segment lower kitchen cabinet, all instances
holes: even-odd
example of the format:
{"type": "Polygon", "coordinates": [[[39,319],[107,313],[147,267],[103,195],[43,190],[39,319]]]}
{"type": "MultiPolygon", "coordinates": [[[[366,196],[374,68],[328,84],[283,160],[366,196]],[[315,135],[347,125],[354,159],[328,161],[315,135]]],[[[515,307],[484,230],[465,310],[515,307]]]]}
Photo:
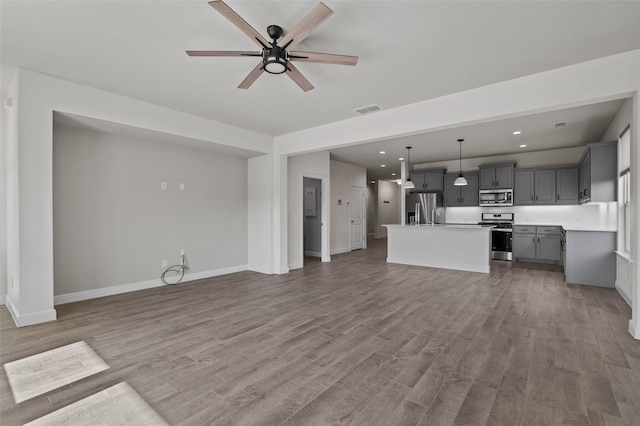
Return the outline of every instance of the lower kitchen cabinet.
{"type": "Polygon", "coordinates": [[[616,276],[616,257],[615,253],[616,243],[616,232],[577,231],[566,230],[565,274],[567,283],[597,286],[614,288],[616,276]]]}
{"type": "Polygon", "coordinates": [[[516,225],[513,229],[513,254],[514,260],[519,260],[532,262],[551,263],[559,263],[562,261],[561,240],[561,228],[556,226],[530,226],[516,225]]]}
{"type": "Polygon", "coordinates": [[[513,257],[517,259],[519,258],[528,259],[536,259],[536,234],[523,234],[513,233],[513,257]]]}

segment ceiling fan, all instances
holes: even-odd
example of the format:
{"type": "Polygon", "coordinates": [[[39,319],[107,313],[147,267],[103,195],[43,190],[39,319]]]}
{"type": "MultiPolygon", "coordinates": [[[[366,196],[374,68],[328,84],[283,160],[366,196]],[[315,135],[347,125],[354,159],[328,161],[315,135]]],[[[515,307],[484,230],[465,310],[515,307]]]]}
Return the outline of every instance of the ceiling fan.
{"type": "Polygon", "coordinates": [[[268,26],[267,32],[272,41],[268,41],[262,36],[241,17],[221,0],[213,0],[208,3],[261,47],[262,51],[208,51],[186,50],[188,56],[206,56],[229,57],[239,56],[262,57],[261,61],[240,84],[237,88],[248,89],[264,71],[273,74],[280,74],[285,73],[305,92],[310,90],[314,87],[292,63],[292,61],[347,65],[356,66],[358,56],[353,56],[323,53],[296,51],[292,50],[334,12],[321,2],[291,30],[285,35],[281,26],[273,25],[268,26]]]}

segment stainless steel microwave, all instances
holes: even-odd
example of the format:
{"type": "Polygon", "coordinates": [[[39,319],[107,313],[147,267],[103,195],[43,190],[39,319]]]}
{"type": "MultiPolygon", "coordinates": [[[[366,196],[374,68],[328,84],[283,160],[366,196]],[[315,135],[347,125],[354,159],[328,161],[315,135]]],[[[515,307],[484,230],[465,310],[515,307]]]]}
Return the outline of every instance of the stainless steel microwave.
{"type": "Polygon", "coordinates": [[[497,189],[495,190],[479,190],[479,206],[513,206],[513,189],[497,189]]]}

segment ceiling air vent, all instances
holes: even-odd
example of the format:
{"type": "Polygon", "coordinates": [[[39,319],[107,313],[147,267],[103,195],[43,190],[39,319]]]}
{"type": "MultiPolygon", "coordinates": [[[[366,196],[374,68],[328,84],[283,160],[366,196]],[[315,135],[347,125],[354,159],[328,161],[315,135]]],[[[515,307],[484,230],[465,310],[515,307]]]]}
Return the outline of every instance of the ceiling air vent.
{"type": "Polygon", "coordinates": [[[556,122],[555,124],[554,122],[554,127],[557,128],[561,128],[566,126],[567,124],[567,122],[556,122]]]}
{"type": "Polygon", "coordinates": [[[374,112],[381,111],[382,109],[383,108],[376,104],[372,104],[372,105],[365,106],[353,109],[356,113],[363,115],[368,114],[374,112]]]}

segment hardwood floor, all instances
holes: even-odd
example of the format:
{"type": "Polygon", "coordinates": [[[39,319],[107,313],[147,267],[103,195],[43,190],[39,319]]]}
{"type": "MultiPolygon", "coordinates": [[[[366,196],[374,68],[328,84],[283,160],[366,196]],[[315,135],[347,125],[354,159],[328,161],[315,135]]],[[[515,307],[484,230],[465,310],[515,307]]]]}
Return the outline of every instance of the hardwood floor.
{"type": "Polygon", "coordinates": [[[4,370],[0,374],[0,422],[4,425],[24,424],[124,381],[169,423],[188,425],[214,424],[219,425],[279,424],[292,425],[465,425],[469,424],[528,425],[576,424],[593,425],[640,425],[640,345],[627,331],[631,311],[615,290],[564,284],[562,270],[554,266],[500,262],[493,263],[491,275],[385,264],[386,241],[371,240],[368,249],[335,256],[330,264],[309,260],[304,268],[286,275],[270,276],[246,272],[195,282],[56,306],[59,321],[16,330],[5,307],[1,308],[0,360],[3,364],[78,341],[85,341],[111,368],[15,405],[4,370]]]}

